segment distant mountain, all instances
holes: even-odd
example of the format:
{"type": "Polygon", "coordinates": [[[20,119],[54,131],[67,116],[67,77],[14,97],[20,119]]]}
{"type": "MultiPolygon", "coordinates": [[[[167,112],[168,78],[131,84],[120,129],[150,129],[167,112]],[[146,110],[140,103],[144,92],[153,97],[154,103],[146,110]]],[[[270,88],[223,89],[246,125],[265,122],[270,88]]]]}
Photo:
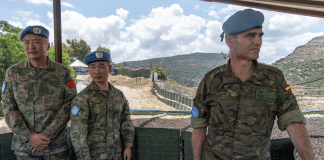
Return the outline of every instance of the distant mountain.
{"type": "Polygon", "coordinates": [[[224,59],[222,55],[218,53],[201,53],[198,52],[194,53],[169,57],[156,58],[152,59],[137,61],[123,62],[119,63],[129,68],[135,69],[138,68],[150,68],[154,66],[162,64],[164,69],[168,72],[168,78],[172,79],[184,86],[191,87],[197,87],[205,74],[209,71],[227,62],[228,58],[224,59]]]}
{"type": "MultiPolygon", "coordinates": [[[[304,45],[297,47],[294,52],[290,54],[286,57],[279,60],[272,64],[274,66],[282,70],[284,74],[286,79],[294,84],[303,83],[324,78],[324,36],[320,36],[314,38],[304,45]]],[[[324,80],[317,81],[305,84],[305,86],[318,87],[324,87],[324,80]]]]}
{"type": "Polygon", "coordinates": [[[294,51],[290,54],[284,58],[282,58],[275,62],[275,64],[290,62],[298,62],[309,61],[315,59],[319,59],[324,58],[324,35],[322,36],[316,37],[314,38],[304,45],[303,45],[296,47],[294,51]]]}

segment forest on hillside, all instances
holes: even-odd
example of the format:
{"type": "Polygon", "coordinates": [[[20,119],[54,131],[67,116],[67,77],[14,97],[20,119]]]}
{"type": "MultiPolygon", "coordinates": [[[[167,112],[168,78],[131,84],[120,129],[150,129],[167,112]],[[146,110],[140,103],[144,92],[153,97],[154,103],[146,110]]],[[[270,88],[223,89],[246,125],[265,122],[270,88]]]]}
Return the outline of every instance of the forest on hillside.
{"type": "Polygon", "coordinates": [[[124,62],[120,63],[124,66],[134,69],[145,68],[150,68],[159,65],[163,65],[163,69],[167,71],[168,78],[172,79],[184,86],[191,87],[197,87],[204,76],[207,72],[221,65],[226,63],[228,59],[224,59],[222,55],[218,53],[201,53],[197,52],[199,53],[194,53],[183,55],[168,57],[157,58],[139,61],[124,62]]]}

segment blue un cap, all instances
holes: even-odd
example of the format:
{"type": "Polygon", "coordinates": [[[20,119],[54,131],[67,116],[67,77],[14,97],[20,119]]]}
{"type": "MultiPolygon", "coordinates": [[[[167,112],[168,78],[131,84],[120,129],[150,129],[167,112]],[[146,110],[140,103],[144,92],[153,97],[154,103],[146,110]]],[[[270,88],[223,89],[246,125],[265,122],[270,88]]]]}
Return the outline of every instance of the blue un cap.
{"type": "Polygon", "coordinates": [[[93,62],[102,61],[106,61],[110,63],[111,61],[111,57],[110,53],[103,51],[98,50],[87,54],[84,59],[84,63],[87,65],[88,65],[93,62]]]}
{"type": "Polygon", "coordinates": [[[262,12],[256,11],[252,9],[246,9],[237,12],[231,16],[224,22],[222,26],[223,32],[220,37],[221,37],[221,42],[222,42],[224,37],[224,33],[233,34],[238,33],[254,28],[262,28],[262,25],[264,21],[264,16],[262,12]]]}
{"type": "Polygon", "coordinates": [[[23,38],[26,34],[33,34],[45,37],[48,39],[49,37],[49,32],[45,27],[41,26],[30,26],[26,27],[20,34],[19,39],[21,42],[23,38]]]}

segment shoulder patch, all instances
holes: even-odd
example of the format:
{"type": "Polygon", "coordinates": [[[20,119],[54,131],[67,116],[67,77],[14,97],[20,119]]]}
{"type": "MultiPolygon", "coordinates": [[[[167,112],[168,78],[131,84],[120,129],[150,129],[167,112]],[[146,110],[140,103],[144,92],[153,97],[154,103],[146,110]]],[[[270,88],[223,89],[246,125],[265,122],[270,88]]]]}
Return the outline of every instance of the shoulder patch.
{"type": "Polygon", "coordinates": [[[80,110],[77,106],[73,106],[71,110],[71,114],[74,116],[78,115],[78,114],[80,110]]]}
{"type": "Polygon", "coordinates": [[[6,85],[5,80],[2,85],[2,94],[5,90],[6,85]]]}
{"type": "Polygon", "coordinates": [[[126,104],[129,109],[129,103],[126,99],[126,104]]]}
{"type": "Polygon", "coordinates": [[[192,117],[198,117],[199,116],[199,112],[197,108],[194,106],[193,106],[191,111],[192,115],[192,117]]]}
{"type": "Polygon", "coordinates": [[[72,80],[68,82],[67,85],[70,89],[75,86],[75,84],[73,80],[72,80]]]}
{"type": "Polygon", "coordinates": [[[288,84],[285,88],[286,93],[287,92],[291,90],[290,84],[289,86],[288,84]]]}

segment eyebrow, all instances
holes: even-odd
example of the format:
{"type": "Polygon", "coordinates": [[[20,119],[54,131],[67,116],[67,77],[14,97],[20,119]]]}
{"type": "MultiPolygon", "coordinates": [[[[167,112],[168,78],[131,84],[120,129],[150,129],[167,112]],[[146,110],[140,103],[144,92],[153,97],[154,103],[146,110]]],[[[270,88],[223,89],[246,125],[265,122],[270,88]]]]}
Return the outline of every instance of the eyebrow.
{"type": "MultiPolygon", "coordinates": [[[[40,41],[40,39],[31,39],[31,41],[36,41],[40,41]]],[[[30,41],[30,40],[23,39],[23,41],[30,41]]]]}
{"type": "MultiPolygon", "coordinates": [[[[257,33],[255,32],[249,32],[251,33],[247,33],[246,36],[257,35],[257,33]]],[[[263,36],[264,34],[264,32],[261,32],[259,35],[263,36]]]]}

